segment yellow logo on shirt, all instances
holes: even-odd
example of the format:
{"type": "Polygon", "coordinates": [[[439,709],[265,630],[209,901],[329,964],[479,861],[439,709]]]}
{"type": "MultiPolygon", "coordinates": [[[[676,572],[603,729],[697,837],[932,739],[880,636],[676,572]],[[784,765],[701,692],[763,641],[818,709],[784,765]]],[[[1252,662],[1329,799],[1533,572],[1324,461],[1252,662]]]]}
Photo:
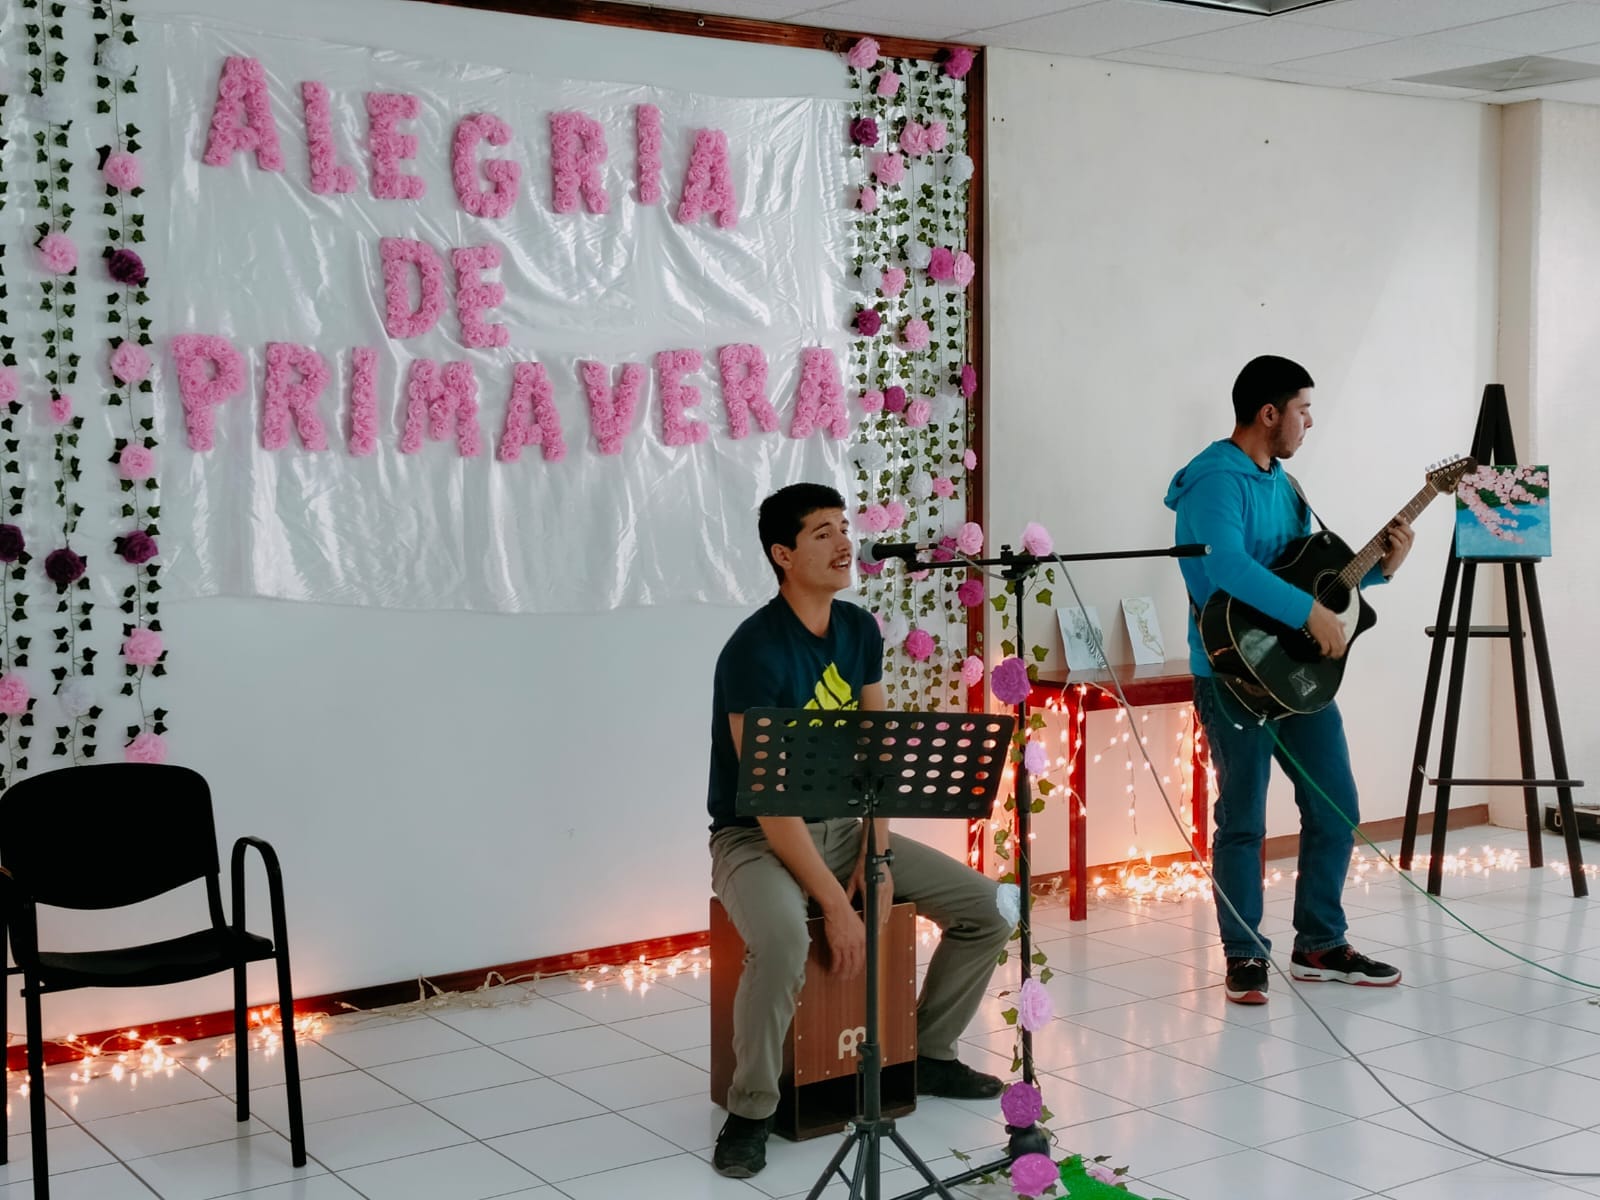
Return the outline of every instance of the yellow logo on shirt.
{"type": "Polygon", "coordinates": [[[835,710],[858,710],[859,703],[850,686],[841,675],[836,665],[831,662],[815,686],[813,698],[804,706],[808,709],[835,710]]]}

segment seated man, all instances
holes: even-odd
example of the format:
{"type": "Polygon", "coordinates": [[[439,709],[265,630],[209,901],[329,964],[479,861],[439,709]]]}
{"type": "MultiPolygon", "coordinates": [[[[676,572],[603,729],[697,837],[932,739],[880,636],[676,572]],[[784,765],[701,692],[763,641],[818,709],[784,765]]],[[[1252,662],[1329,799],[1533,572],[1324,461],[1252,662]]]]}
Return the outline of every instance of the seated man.
{"type": "MultiPolygon", "coordinates": [[[[778,1104],[783,1041],[802,987],[808,950],[808,899],[821,907],[834,972],[849,977],[861,974],[866,930],[851,902],[864,883],[865,830],[857,818],[810,822],[797,817],[741,818],[734,813],[744,712],[759,707],[883,710],[887,704],[882,678],[883,639],[871,614],[834,596],[851,585],[855,553],[841,496],[830,487],[797,483],[765,499],[759,511],[760,540],[779,581],[779,595],[741,624],[720,653],[715,673],[708,801],[714,890],[748,949],[733,1007],[734,1076],[725,1102],[729,1115],[717,1139],[712,1165],[722,1175],[744,1179],[763,1169],[770,1119],[778,1104]]],[[[995,883],[953,859],[904,837],[889,838],[887,820],[878,821],[877,840],[895,855],[879,891],[884,917],[894,899],[910,901],[944,930],[918,1003],[918,1092],[962,1099],[998,1097],[1003,1083],[957,1061],[957,1039],[975,1014],[1012,927],[997,910],[995,883]]]]}

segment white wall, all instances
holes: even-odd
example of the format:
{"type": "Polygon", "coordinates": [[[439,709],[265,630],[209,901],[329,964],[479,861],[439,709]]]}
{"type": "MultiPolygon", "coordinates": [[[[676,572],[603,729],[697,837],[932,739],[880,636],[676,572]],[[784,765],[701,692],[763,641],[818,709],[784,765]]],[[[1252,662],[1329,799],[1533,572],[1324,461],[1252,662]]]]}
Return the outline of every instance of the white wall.
{"type": "MultiPolygon", "coordinates": [[[[1015,52],[993,52],[989,70],[987,177],[989,202],[988,511],[994,538],[1015,541],[1024,521],[1042,520],[1063,553],[1170,544],[1173,517],[1161,504],[1170,476],[1206,443],[1231,431],[1230,386],[1240,366],[1258,353],[1281,353],[1304,363],[1317,381],[1314,431],[1292,466],[1320,513],[1354,545],[1365,541],[1420,487],[1427,463],[1466,450],[1482,385],[1495,379],[1499,112],[1484,106],[1341,91],[1015,52]]],[[[1419,519],[1417,548],[1400,579],[1372,596],[1381,621],[1356,647],[1341,700],[1368,819],[1402,814],[1429,645],[1421,630],[1434,619],[1453,516],[1442,500],[1419,519]]],[[[1128,565],[1085,564],[1073,572],[1086,602],[1112,620],[1124,595],[1154,595],[1171,656],[1179,655],[1186,603],[1175,563],[1155,560],[1128,565]]],[[[1100,786],[1090,778],[1090,861],[1108,840],[1126,844],[1119,762],[1100,786]]],[[[1485,671],[1470,680],[1463,717],[1463,768],[1484,757],[1489,710],[1485,671]]],[[[1279,777],[1268,812],[1271,835],[1298,828],[1292,798],[1279,777]]],[[[1052,618],[1037,610],[1027,620],[1059,649],[1052,618]]],[[[1141,832],[1169,819],[1141,801],[1141,832]]],[[[1073,603],[1057,585],[1055,603],[1073,603]]]]}

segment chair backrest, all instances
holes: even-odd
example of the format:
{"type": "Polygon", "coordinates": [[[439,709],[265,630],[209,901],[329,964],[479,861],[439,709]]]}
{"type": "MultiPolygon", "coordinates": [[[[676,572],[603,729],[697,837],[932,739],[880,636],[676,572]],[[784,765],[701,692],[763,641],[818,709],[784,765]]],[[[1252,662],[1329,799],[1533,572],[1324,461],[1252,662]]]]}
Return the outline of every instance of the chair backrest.
{"type": "Polygon", "coordinates": [[[106,909],[139,903],[196,880],[218,876],[220,867],[209,786],[194,769],[164,764],[108,763],[68,767],[25,778],[0,796],[0,864],[13,874],[20,893],[36,903],[71,909],[106,909]],[[126,845],[131,831],[138,851],[123,853],[91,853],[87,866],[83,843],[111,838],[126,845]]]}

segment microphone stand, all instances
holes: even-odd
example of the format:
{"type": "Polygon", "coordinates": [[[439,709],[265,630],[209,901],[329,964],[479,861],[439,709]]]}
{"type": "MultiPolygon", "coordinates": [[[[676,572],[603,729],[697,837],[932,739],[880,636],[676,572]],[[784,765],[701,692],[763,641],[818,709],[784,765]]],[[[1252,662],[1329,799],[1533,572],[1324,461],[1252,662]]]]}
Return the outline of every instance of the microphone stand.
{"type": "MultiPolygon", "coordinates": [[[[986,559],[953,558],[947,561],[922,560],[904,555],[908,571],[998,567],[1015,601],[1018,651],[1024,650],[1025,599],[1029,582],[1038,568],[1057,563],[1157,557],[1187,557],[1209,554],[1209,546],[1188,544],[1166,548],[1038,556],[1014,552],[1009,545],[1002,545],[999,557],[986,559]]],[[[1031,794],[1030,778],[1024,753],[1016,764],[1014,800],[1017,838],[1015,873],[1020,895],[1019,929],[1022,983],[1032,977],[1030,838],[1031,794]]],[[[1007,1169],[1015,1159],[1029,1153],[1050,1153],[1050,1137],[1041,1125],[1023,1127],[1006,1126],[1011,1138],[1004,1158],[965,1171],[941,1182],[953,1187],[1007,1169]]],[[[1030,1033],[1019,1021],[1023,1081],[1037,1085],[1030,1033]]],[[[1018,732],[1027,735],[1029,714],[1028,696],[1014,706],[1018,732]]],[[[900,1195],[893,1200],[921,1200],[935,1192],[933,1187],[925,1187],[900,1195]]]]}

